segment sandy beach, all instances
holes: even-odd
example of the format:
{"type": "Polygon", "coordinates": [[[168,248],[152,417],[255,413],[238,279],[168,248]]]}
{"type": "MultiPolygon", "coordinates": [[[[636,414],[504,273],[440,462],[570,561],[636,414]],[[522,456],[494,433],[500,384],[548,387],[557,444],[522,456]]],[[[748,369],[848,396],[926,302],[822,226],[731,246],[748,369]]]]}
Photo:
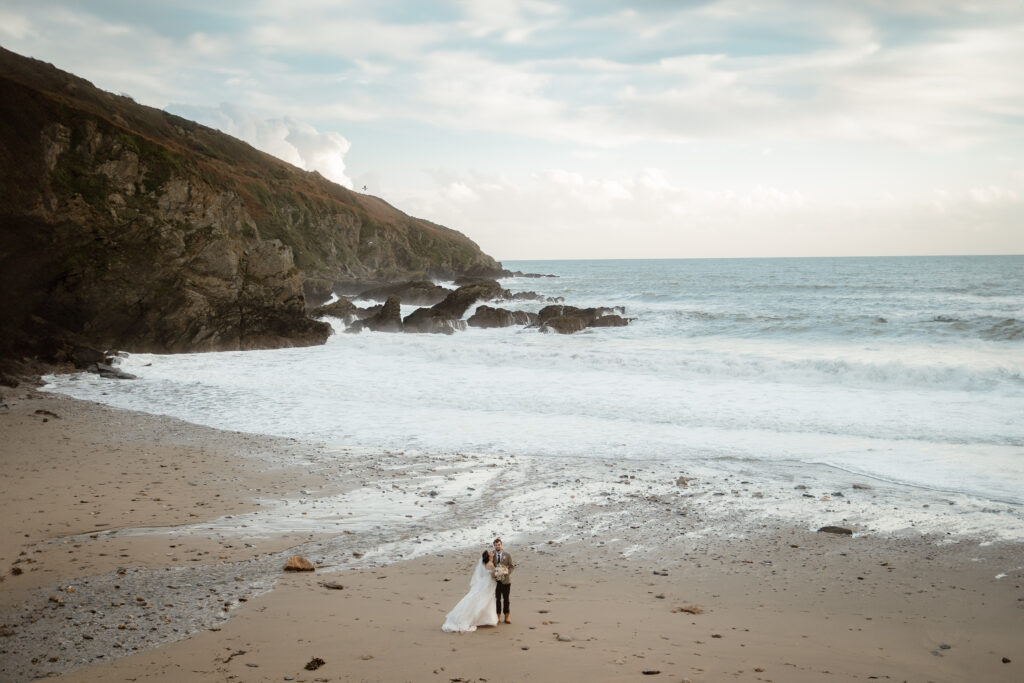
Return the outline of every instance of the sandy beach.
{"type": "MultiPolygon", "coordinates": [[[[5,512],[0,532],[0,681],[20,681],[58,675],[70,681],[382,681],[611,680],[724,681],[1019,681],[1024,679],[1024,553],[1019,543],[928,530],[914,534],[855,528],[852,537],[815,531],[833,519],[837,493],[794,488],[794,501],[811,506],[802,525],[745,515],[763,500],[751,481],[666,481],[664,472],[612,465],[529,490],[542,504],[533,507],[501,486],[540,475],[528,458],[437,458],[398,453],[340,453],[326,446],[215,430],[166,418],[122,411],[22,387],[1,390],[0,492],[5,512]],[[444,616],[465,592],[474,560],[496,531],[517,560],[512,592],[512,624],[456,635],[440,632],[444,616]],[[301,554],[320,566],[315,572],[288,574],[281,569],[290,554],[301,554]],[[311,671],[303,668],[316,657],[325,663],[311,671]]],[[[876,491],[843,483],[846,496],[875,496],[876,491]]]]}

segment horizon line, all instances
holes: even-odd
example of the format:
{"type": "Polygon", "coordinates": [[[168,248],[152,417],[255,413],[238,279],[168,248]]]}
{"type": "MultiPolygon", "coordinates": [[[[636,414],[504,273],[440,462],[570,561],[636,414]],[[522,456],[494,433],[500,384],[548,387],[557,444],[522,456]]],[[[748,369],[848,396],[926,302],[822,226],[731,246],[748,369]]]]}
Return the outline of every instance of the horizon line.
{"type": "Polygon", "coordinates": [[[1019,253],[939,254],[900,254],[878,255],[829,255],[807,256],[690,256],[668,257],[590,257],[554,258],[507,258],[495,259],[501,263],[508,261],[660,261],[683,260],[762,260],[785,259],[844,259],[867,258],[953,258],[976,257],[1017,257],[1024,256],[1024,252],[1019,253]]]}

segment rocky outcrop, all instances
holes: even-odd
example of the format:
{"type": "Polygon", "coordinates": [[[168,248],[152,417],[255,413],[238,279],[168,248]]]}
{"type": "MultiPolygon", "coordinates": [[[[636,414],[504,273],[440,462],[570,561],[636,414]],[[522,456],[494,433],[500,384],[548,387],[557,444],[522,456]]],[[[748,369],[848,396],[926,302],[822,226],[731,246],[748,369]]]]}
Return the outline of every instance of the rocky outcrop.
{"type": "Polygon", "coordinates": [[[347,325],[357,318],[360,311],[354,304],[344,297],[339,297],[338,300],[330,304],[313,309],[310,314],[314,318],[329,317],[340,319],[347,325]]]}
{"type": "Polygon", "coordinates": [[[472,316],[466,321],[469,326],[483,328],[506,327],[516,325],[526,326],[535,325],[539,322],[538,314],[521,311],[515,311],[483,305],[478,307],[472,316]]]}
{"type": "Polygon", "coordinates": [[[323,343],[331,331],[330,325],[307,317],[307,307],[326,301],[337,282],[348,280],[397,281],[500,273],[500,266],[461,233],[404,214],[378,198],[361,195],[281,161],[217,131],[100,90],[80,78],[0,49],[0,293],[0,356],[19,354],[55,359],[79,345],[137,351],[168,352],[259,348],[323,343]]]}
{"type": "Polygon", "coordinates": [[[563,334],[570,334],[581,331],[589,327],[615,327],[628,325],[629,320],[618,314],[624,313],[623,307],[602,307],[581,309],[572,306],[560,305],[552,305],[542,308],[539,314],[540,331],[547,332],[552,331],[563,334]]]}
{"type": "Polygon", "coordinates": [[[431,333],[452,334],[457,331],[466,330],[466,322],[460,319],[436,315],[430,308],[419,308],[404,319],[403,323],[405,331],[411,333],[431,333]]]}
{"type": "Polygon", "coordinates": [[[432,306],[444,300],[453,291],[444,287],[437,285],[431,281],[420,280],[387,285],[370,289],[360,293],[357,298],[379,301],[383,301],[392,295],[398,295],[402,301],[409,305],[422,306],[432,306]]]}
{"type": "Polygon", "coordinates": [[[511,301],[540,301],[550,303],[560,303],[564,301],[564,297],[548,297],[533,291],[519,292],[512,293],[507,291],[503,299],[511,301]]]}
{"type": "Polygon", "coordinates": [[[402,332],[404,328],[400,308],[401,299],[397,296],[392,294],[386,301],[377,313],[357,321],[347,328],[346,332],[359,332],[365,329],[376,332],[402,332]]]}
{"type": "Polygon", "coordinates": [[[466,323],[461,319],[471,305],[480,300],[489,300],[500,296],[505,292],[496,281],[486,280],[461,287],[452,292],[442,301],[429,308],[419,308],[404,319],[405,332],[434,333],[444,333],[449,334],[457,330],[466,329],[466,323]]]}

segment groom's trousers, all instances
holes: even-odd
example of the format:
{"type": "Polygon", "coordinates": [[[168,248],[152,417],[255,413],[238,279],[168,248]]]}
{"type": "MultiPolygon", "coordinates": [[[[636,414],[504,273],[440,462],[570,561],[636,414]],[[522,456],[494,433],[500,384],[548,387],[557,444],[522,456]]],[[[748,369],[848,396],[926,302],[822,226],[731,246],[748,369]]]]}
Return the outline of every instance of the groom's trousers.
{"type": "Polygon", "coordinates": [[[510,594],[511,584],[498,582],[496,585],[495,593],[496,603],[496,611],[499,615],[503,613],[507,616],[510,612],[510,594]],[[504,609],[502,609],[502,602],[504,599],[504,609]]]}

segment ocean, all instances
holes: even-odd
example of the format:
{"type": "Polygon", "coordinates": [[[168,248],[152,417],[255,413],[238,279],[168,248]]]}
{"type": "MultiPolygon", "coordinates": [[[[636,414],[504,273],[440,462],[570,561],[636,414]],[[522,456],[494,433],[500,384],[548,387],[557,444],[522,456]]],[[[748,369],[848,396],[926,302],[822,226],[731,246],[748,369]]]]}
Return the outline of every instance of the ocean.
{"type": "MultiPolygon", "coordinates": [[[[118,407],[171,416],[211,427],[286,437],[335,446],[424,455],[476,454],[525,458],[571,469],[592,464],[653,463],[672,473],[744,477],[778,484],[764,509],[806,475],[818,482],[862,480],[903,499],[919,494],[974,501],[975,511],[1007,511],[1020,528],[1024,501],[1024,256],[962,256],[946,257],[507,261],[506,268],[558,277],[505,279],[501,284],[513,291],[534,291],[575,306],[623,306],[629,327],[591,329],[572,335],[543,334],[532,328],[474,329],[450,335],[364,333],[333,335],[324,346],[280,350],[170,355],[130,354],[120,363],[137,381],[114,381],[87,374],[48,376],[49,390],[118,407]]],[[[505,302],[503,307],[537,311],[543,302],[505,302]]]]}

